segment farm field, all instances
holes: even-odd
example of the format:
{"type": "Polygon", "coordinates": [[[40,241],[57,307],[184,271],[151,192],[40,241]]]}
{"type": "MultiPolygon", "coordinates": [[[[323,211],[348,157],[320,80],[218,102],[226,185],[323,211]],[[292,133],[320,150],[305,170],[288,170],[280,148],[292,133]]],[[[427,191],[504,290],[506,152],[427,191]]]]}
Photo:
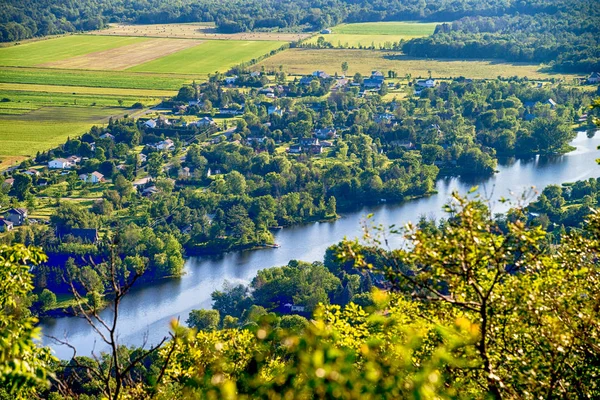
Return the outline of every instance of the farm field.
{"type": "Polygon", "coordinates": [[[92,53],[110,50],[125,46],[140,44],[150,39],[143,38],[123,37],[113,38],[78,35],[73,35],[44,40],[36,41],[14,46],[0,48],[0,66],[14,66],[19,67],[32,66],[59,61],[73,57],[81,56],[92,53]]]}
{"type": "Polygon", "coordinates": [[[384,48],[390,48],[392,44],[400,42],[402,40],[409,40],[414,38],[428,36],[433,34],[437,23],[404,22],[377,22],[371,23],[342,24],[332,28],[333,33],[314,36],[305,43],[316,44],[320,37],[322,37],[335,48],[363,48],[367,47],[384,48]]]}
{"type": "Polygon", "coordinates": [[[138,89],[128,89],[112,88],[96,87],[74,86],[64,86],[50,85],[30,84],[8,83],[0,83],[0,91],[20,91],[33,92],[56,93],[98,95],[131,96],[152,97],[163,97],[176,95],[178,91],[172,90],[138,89]]]}
{"type": "Polygon", "coordinates": [[[0,170],[4,169],[15,163],[19,162],[28,157],[33,156],[39,151],[43,151],[56,146],[65,141],[67,137],[78,136],[94,125],[107,123],[108,117],[124,113],[125,109],[91,107],[46,107],[23,115],[0,115],[0,170]]]}
{"type": "Polygon", "coordinates": [[[552,74],[541,71],[541,66],[536,64],[506,63],[501,61],[479,60],[440,60],[418,59],[389,52],[364,50],[310,49],[294,48],[277,54],[254,66],[252,70],[259,70],[264,66],[267,71],[276,71],[281,64],[288,74],[302,75],[311,73],[316,70],[323,70],[331,74],[337,72],[341,74],[341,65],[344,61],[348,62],[349,69],[348,74],[352,75],[358,72],[365,75],[376,69],[385,73],[390,70],[396,71],[400,77],[410,73],[412,78],[428,76],[428,70],[436,78],[464,77],[476,79],[517,76],[538,79],[563,78],[571,75],[552,74]]]}
{"type": "Polygon", "coordinates": [[[155,74],[131,73],[120,71],[89,71],[34,68],[25,68],[5,67],[0,69],[0,82],[5,83],[33,84],[66,86],[129,89],[166,90],[177,91],[183,84],[192,82],[194,79],[199,80],[203,76],[170,74],[155,74]]]}
{"type": "Polygon", "coordinates": [[[247,32],[231,34],[216,33],[214,24],[210,23],[183,23],[181,24],[162,24],[144,25],[114,24],[106,29],[89,32],[91,35],[114,36],[155,37],[164,38],[179,38],[194,39],[221,40],[282,41],[291,42],[300,40],[309,37],[311,34],[299,33],[275,32],[247,32]]]}
{"type": "Polygon", "coordinates": [[[213,73],[216,71],[224,71],[238,64],[251,61],[281,47],[286,42],[276,41],[205,41],[201,45],[180,51],[174,54],[130,68],[126,71],[137,72],[174,73],[185,74],[204,74],[213,73]]]}

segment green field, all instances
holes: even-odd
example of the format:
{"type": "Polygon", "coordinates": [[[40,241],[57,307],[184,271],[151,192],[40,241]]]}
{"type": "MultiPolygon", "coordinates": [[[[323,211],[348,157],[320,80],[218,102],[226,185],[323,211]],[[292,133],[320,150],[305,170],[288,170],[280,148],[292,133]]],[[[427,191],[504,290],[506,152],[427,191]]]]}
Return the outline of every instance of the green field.
{"type": "Polygon", "coordinates": [[[439,23],[404,22],[371,22],[369,23],[363,23],[343,24],[335,26],[332,30],[334,34],[367,35],[385,35],[408,36],[416,37],[417,36],[428,36],[432,34],[439,23]]]}
{"type": "Polygon", "coordinates": [[[332,34],[323,34],[314,36],[305,43],[315,44],[322,37],[335,48],[384,48],[391,49],[392,45],[403,40],[409,40],[414,38],[428,36],[434,33],[436,23],[400,22],[376,22],[372,23],[343,24],[332,28],[332,34]]]}
{"type": "Polygon", "coordinates": [[[80,56],[94,52],[104,51],[149,40],[144,38],[128,37],[109,37],[85,35],[74,35],[51,39],[38,41],[8,47],[0,48],[0,66],[34,66],[40,64],[66,59],[71,57],[80,56]]]}
{"type": "Polygon", "coordinates": [[[187,75],[187,76],[163,74],[130,73],[121,71],[87,71],[32,68],[14,68],[6,67],[0,69],[0,82],[7,83],[34,84],[68,86],[76,86],[113,88],[136,89],[178,90],[183,84],[188,83],[195,79],[202,81],[203,75],[187,75]]]}
{"type": "Polygon", "coordinates": [[[106,123],[109,116],[116,115],[121,115],[127,110],[115,108],[87,107],[45,107],[24,115],[0,115],[0,169],[5,168],[27,157],[34,156],[39,151],[43,151],[63,143],[67,137],[76,137],[90,129],[93,125],[106,123]]]}
{"type": "Polygon", "coordinates": [[[286,43],[281,41],[207,41],[199,45],[128,69],[127,71],[138,72],[189,74],[204,74],[213,73],[217,71],[224,72],[228,69],[238,64],[256,59],[277,49],[286,43]]]}

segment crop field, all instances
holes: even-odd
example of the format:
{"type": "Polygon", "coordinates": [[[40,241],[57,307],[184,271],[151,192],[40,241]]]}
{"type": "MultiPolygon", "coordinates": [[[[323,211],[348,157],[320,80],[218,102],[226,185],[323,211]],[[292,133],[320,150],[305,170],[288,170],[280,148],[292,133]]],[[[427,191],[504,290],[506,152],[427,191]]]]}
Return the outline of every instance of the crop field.
{"type": "Polygon", "coordinates": [[[174,54],[130,68],[126,71],[137,72],[168,73],[189,74],[204,74],[213,73],[216,71],[225,71],[231,67],[241,63],[251,61],[271,52],[281,47],[286,42],[270,41],[205,41],[201,45],[180,51],[174,54]]]}
{"type": "Polygon", "coordinates": [[[128,89],[112,88],[96,87],[74,86],[41,85],[35,84],[4,83],[0,83],[0,91],[17,91],[34,92],[55,93],[95,95],[131,96],[138,97],[168,97],[176,95],[178,91],[172,90],[140,89],[128,89]]]}
{"type": "Polygon", "coordinates": [[[182,24],[164,24],[142,25],[115,24],[106,29],[88,32],[93,35],[115,36],[153,37],[164,38],[178,38],[195,39],[220,40],[281,41],[292,42],[307,38],[311,34],[299,33],[277,32],[247,32],[231,34],[224,34],[216,32],[215,27],[213,23],[184,23],[182,24]]]}
{"type": "Polygon", "coordinates": [[[572,75],[551,74],[541,71],[541,66],[536,64],[513,63],[485,60],[437,60],[412,58],[393,52],[362,50],[310,49],[296,48],[281,52],[265,60],[253,67],[254,70],[259,70],[264,66],[267,71],[277,71],[280,65],[284,65],[284,71],[290,74],[298,75],[309,74],[316,70],[323,70],[331,74],[337,72],[341,75],[341,64],[347,61],[349,68],[348,75],[354,75],[357,71],[364,75],[368,74],[373,70],[379,70],[385,73],[390,70],[395,71],[400,77],[409,74],[412,78],[427,77],[431,71],[432,76],[439,78],[464,77],[478,79],[495,78],[499,76],[508,77],[514,76],[527,77],[534,79],[542,79],[572,77],[572,75]]]}
{"type": "Polygon", "coordinates": [[[70,58],[63,59],[38,65],[41,67],[92,70],[124,70],[131,67],[164,57],[188,48],[196,46],[202,43],[201,41],[181,39],[149,39],[142,42],[85,54],[70,58]]]}
{"type": "Polygon", "coordinates": [[[15,66],[19,67],[32,66],[59,61],[96,52],[100,52],[130,45],[140,44],[149,39],[144,38],[124,37],[113,38],[78,35],[74,35],[45,40],[42,40],[14,46],[0,48],[0,66],[15,66]]]}
{"type": "Polygon", "coordinates": [[[413,38],[428,36],[434,33],[436,23],[400,22],[376,22],[372,23],[343,24],[332,28],[332,34],[322,34],[314,36],[306,42],[309,43],[317,43],[320,37],[333,46],[337,48],[363,48],[367,47],[384,48],[391,48],[392,44],[400,42],[402,40],[409,40],[413,38]]]}
{"type": "Polygon", "coordinates": [[[115,108],[85,107],[45,107],[39,110],[33,111],[25,115],[0,115],[0,170],[5,168],[28,157],[33,156],[38,152],[54,147],[65,141],[67,137],[77,136],[89,129],[93,125],[106,123],[109,116],[124,112],[115,108]]]}
{"type": "Polygon", "coordinates": [[[88,71],[33,68],[23,68],[5,67],[0,69],[0,82],[5,83],[31,84],[69,86],[79,86],[104,88],[163,90],[177,90],[184,84],[200,78],[200,76],[169,74],[155,74],[131,73],[120,71],[88,71]]]}

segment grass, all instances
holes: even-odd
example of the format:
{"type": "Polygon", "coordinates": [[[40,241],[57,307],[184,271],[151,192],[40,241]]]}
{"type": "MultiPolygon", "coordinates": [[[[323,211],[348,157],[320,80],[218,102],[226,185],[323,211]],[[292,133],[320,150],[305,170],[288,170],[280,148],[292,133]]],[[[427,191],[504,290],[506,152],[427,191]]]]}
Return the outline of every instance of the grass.
{"type": "MultiPolygon", "coordinates": [[[[0,83],[0,91],[19,91],[32,92],[55,93],[98,95],[127,96],[142,97],[164,97],[173,96],[178,93],[173,90],[138,89],[103,88],[94,87],[42,85],[11,83],[0,83]]],[[[1,102],[0,107],[2,106],[1,102]]]]}
{"type": "Polygon", "coordinates": [[[113,38],[96,36],[80,35],[73,35],[41,41],[27,43],[10,47],[0,48],[0,65],[5,66],[34,66],[40,64],[62,60],[67,58],[79,56],[95,52],[108,50],[124,46],[143,42],[149,39],[144,38],[124,37],[113,38]]]}
{"type": "Polygon", "coordinates": [[[160,98],[155,97],[135,96],[94,95],[66,93],[52,93],[38,92],[0,90],[0,98],[7,98],[11,100],[10,102],[0,102],[0,110],[4,109],[4,105],[11,105],[6,109],[34,109],[43,106],[87,106],[91,107],[95,106],[106,107],[130,107],[135,103],[139,102],[145,105],[150,105],[160,103],[160,98]]]}
{"type": "Polygon", "coordinates": [[[342,24],[332,28],[333,33],[338,34],[361,35],[385,35],[408,36],[417,37],[428,36],[432,34],[439,23],[405,22],[371,22],[367,23],[342,24]]]}
{"type": "Polygon", "coordinates": [[[534,79],[562,78],[573,75],[547,73],[542,71],[540,64],[508,63],[500,61],[486,60],[437,60],[412,58],[392,52],[364,50],[318,49],[308,49],[296,48],[281,52],[261,62],[252,68],[258,71],[264,66],[267,71],[277,71],[280,65],[284,65],[284,70],[290,74],[309,74],[316,70],[323,70],[331,74],[337,72],[341,74],[341,63],[347,61],[349,66],[348,76],[359,72],[365,75],[376,69],[385,73],[389,70],[396,71],[400,77],[409,74],[414,78],[428,76],[429,70],[435,78],[446,78],[463,76],[469,78],[478,79],[495,78],[499,76],[509,77],[513,76],[528,77],[534,79]]]}
{"type": "Polygon", "coordinates": [[[281,47],[286,42],[276,41],[206,41],[199,45],[156,60],[145,63],[128,69],[127,71],[136,72],[168,73],[189,74],[204,74],[213,73],[216,71],[226,72],[229,68],[241,63],[251,61],[267,54],[281,47]]]}
{"type": "Polygon", "coordinates": [[[392,44],[400,42],[402,40],[409,40],[414,38],[428,36],[433,34],[437,23],[403,22],[375,22],[371,23],[341,24],[331,29],[334,33],[315,36],[308,40],[308,43],[316,43],[321,36],[328,42],[337,48],[350,48],[373,47],[377,48],[381,47],[390,48],[392,44]]]}
{"type": "Polygon", "coordinates": [[[43,151],[63,143],[67,137],[75,137],[84,133],[94,125],[106,123],[109,116],[123,114],[124,109],[92,107],[45,107],[24,115],[0,115],[0,169],[6,168],[13,163],[35,155],[39,151],[43,151]]]}
{"type": "Polygon", "coordinates": [[[6,67],[0,69],[0,82],[7,83],[34,84],[46,85],[50,83],[54,85],[107,88],[137,89],[160,90],[178,90],[181,86],[194,80],[201,81],[204,76],[196,75],[151,74],[137,73],[131,73],[120,71],[90,71],[68,70],[33,68],[14,68],[6,67]]]}

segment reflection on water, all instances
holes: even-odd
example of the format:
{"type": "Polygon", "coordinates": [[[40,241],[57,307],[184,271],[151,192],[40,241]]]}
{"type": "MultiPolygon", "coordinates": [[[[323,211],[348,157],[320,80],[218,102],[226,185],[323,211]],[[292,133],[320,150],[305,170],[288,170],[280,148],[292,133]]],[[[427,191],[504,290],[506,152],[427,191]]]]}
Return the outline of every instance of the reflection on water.
{"type": "MultiPolygon", "coordinates": [[[[275,237],[281,248],[256,251],[234,252],[216,256],[189,259],[186,263],[186,275],[179,279],[165,281],[150,287],[138,288],[123,300],[120,312],[119,332],[121,343],[131,345],[140,345],[146,332],[150,343],[155,343],[167,334],[170,320],[178,317],[184,322],[190,309],[211,308],[211,292],[222,287],[225,280],[232,282],[249,282],[258,270],[286,264],[291,259],[310,261],[322,260],[326,248],[346,237],[352,238],[361,236],[361,223],[367,214],[374,213],[373,223],[400,226],[410,221],[417,221],[421,215],[430,219],[443,217],[441,209],[453,191],[465,193],[475,184],[479,186],[479,193],[491,203],[493,213],[505,212],[510,206],[499,201],[502,197],[513,198],[535,186],[540,189],[548,185],[600,176],[600,167],[594,162],[600,155],[596,148],[600,143],[597,137],[590,139],[582,131],[572,143],[578,149],[566,155],[538,157],[524,159],[510,158],[499,162],[498,173],[489,178],[475,180],[456,177],[439,179],[436,186],[438,194],[402,204],[386,204],[366,208],[347,214],[335,223],[315,223],[283,229],[275,233],[275,237]]],[[[45,334],[61,337],[66,335],[82,356],[100,348],[100,344],[95,342],[93,333],[83,320],[75,318],[44,321],[42,325],[45,334]]],[[[72,353],[62,346],[53,346],[59,357],[68,357],[72,353]]],[[[392,235],[389,239],[390,246],[400,245],[401,237],[392,235]]],[[[103,315],[111,315],[108,309],[103,315]]]]}

